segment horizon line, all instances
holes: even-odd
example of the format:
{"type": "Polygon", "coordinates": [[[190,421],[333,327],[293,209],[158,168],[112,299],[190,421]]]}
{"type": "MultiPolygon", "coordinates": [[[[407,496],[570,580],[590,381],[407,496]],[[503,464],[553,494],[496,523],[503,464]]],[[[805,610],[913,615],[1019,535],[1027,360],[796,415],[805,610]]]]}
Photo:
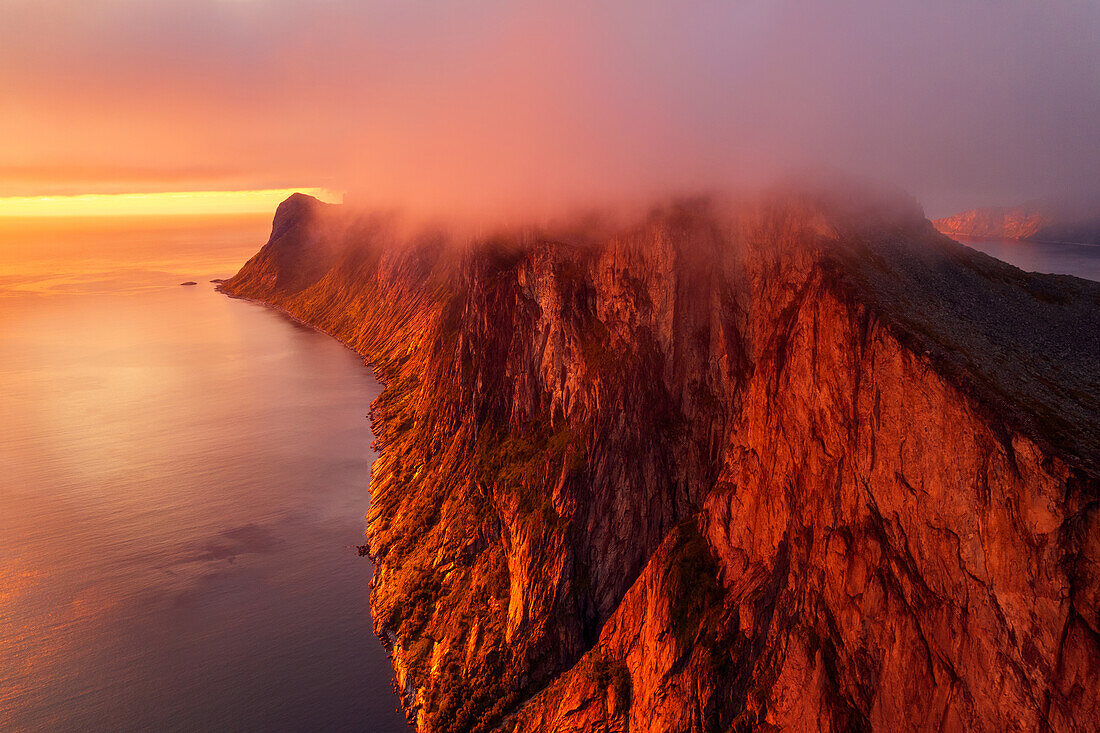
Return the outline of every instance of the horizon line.
{"type": "Polygon", "coordinates": [[[253,214],[272,213],[277,205],[294,193],[304,193],[329,203],[341,203],[344,193],[320,187],[292,187],[288,188],[152,192],[0,197],[0,218],[20,218],[152,216],[237,214],[253,214]]]}

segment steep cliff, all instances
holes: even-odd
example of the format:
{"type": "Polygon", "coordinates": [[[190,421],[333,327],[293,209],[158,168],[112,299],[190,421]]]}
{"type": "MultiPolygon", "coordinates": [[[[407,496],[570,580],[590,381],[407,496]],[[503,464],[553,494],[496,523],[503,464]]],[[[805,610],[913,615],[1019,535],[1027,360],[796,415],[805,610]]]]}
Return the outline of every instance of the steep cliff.
{"type": "Polygon", "coordinates": [[[589,220],[551,230],[520,230],[457,245],[439,232],[410,235],[384,217],[352,216],[300,196],[281,205],[269,243],[223,288],[227,293],[267,301],[350,344],[372,363],[386,388],[371,410],[379,455],[372,470],[368,544],[377,568],[371,593],[377,633],[389,647],[405,709],[419,731],[634,731],[1003,729],[1095,730],[1100,720],[1100,517],[1100,285],[1072,278],[1030,275],[939,236],[915,207],[788,195],[735,207],[690,200],[656,208],[629,225],[589,220]]]}

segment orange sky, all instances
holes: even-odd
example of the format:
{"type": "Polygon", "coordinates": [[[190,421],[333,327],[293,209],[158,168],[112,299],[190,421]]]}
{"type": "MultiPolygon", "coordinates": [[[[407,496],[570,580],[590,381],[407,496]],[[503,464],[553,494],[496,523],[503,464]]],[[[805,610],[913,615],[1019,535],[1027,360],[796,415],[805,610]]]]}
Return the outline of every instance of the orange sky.
{"type": "Polygon", "coordinates": [[[0,0],[0,197],[148,192],[317,188],[345,191],[358,201],[432,208],[541,203],[749,183],[804,167],[834,168],[887,181],[910,190],[934,213],[969,205],[1000,203],[1100,185],[1100,43],[1100,2],[990,3],[965,0],[839,0],[828,4],[787,0],[609,0],[605,2],[510,0],[155,0],[0,0]]]}

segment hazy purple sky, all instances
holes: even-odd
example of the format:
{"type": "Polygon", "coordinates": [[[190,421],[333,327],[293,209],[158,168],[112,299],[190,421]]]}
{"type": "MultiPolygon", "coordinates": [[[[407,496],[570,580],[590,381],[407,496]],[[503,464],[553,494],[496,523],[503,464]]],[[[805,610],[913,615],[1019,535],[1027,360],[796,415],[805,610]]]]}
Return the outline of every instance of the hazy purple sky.
{"type": "Polygon", "coordinates": [[[350,190],[363,199],[428,206],[464,206],[603,197],[761,181],[807,167],[833,168],[898,184],[916,195],[933,215],[975,205],[1014,202],[1040,196],[1100,191],[1100,2],[742,0],[673,2],[370,0],[0,0],[0,195],[321,185],[350,190]]]}

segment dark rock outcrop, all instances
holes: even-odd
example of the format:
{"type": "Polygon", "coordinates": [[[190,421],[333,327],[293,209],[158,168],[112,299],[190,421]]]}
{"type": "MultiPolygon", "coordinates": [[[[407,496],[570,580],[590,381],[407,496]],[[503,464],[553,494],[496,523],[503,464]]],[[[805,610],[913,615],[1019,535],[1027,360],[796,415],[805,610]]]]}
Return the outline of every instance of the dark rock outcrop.
{"type": "Polygon", "coordinates": [[[371,362],[387,387],[371,409],[377,445],[367,546],[377,566],[371,594],[377,633],[390,649],[405,710],[419,731],[536,731],[917,730],[1096,730],[1100,715],[1096,686],[1100,678],[1100,283],[1026,273],[941,237],[915,208],[790,196],[732,208],[694,200],[658,208],[631,225],[585,224],[553,231],[519,231],[458,247],[436,233],[404,238],[382,218],[355,217],[298,196],[280,206],[270,241],[222,290],[276,305],[353,346],[371,362]]]}

